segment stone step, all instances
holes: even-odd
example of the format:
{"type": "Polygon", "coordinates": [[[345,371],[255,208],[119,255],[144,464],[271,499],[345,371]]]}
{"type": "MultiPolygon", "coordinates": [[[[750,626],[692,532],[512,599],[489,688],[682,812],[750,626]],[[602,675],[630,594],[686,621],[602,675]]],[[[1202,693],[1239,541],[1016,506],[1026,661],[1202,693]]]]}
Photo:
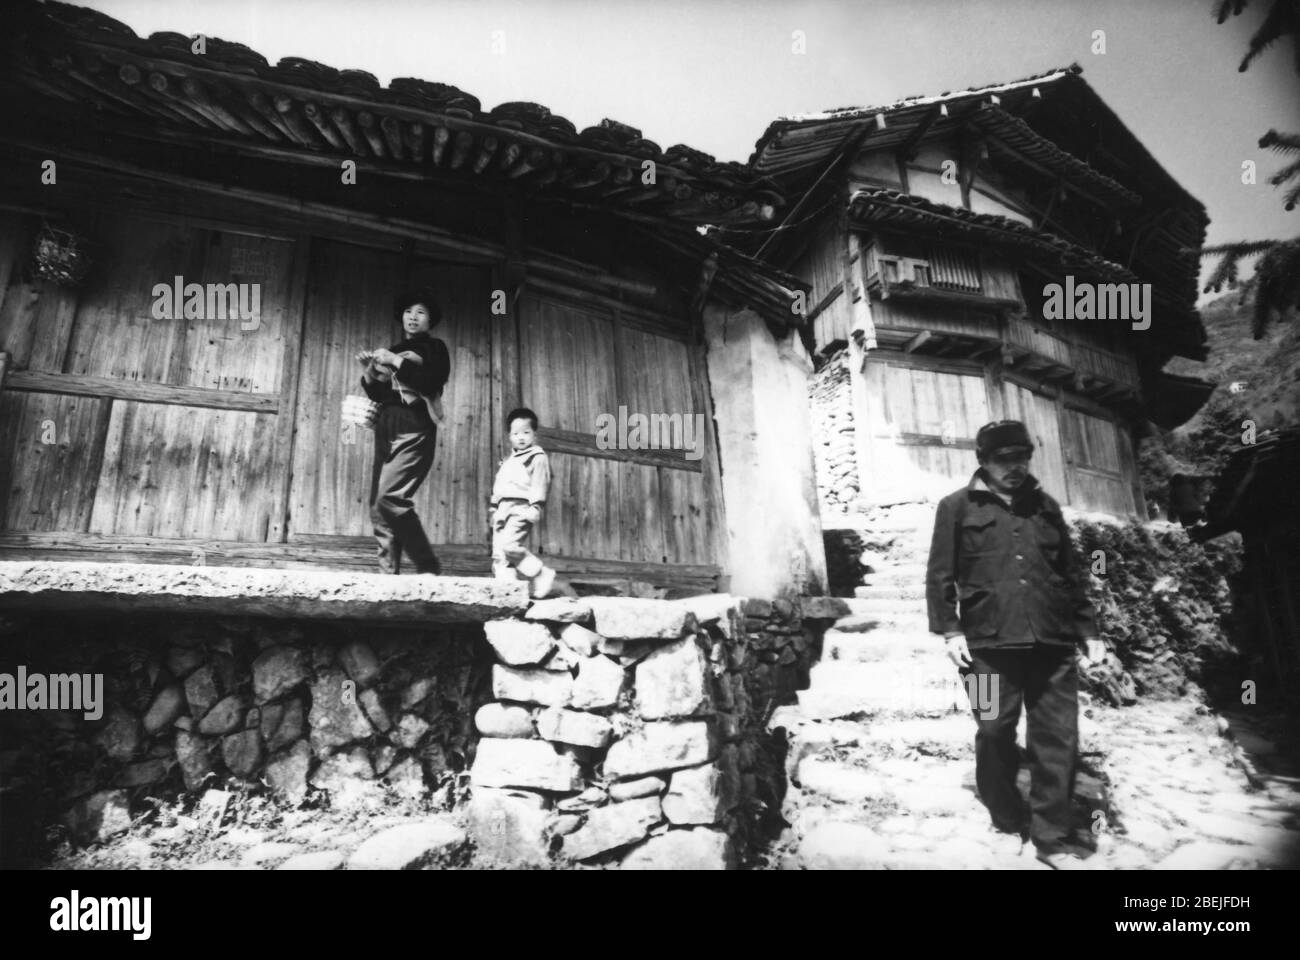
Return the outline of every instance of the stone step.
{"type": "Polygon", "coordinates": [[[870,593],[874,588],[870,587],[859,586],[855,588],[856,598],[871,601],[862,612],[867,615],[886,612],[903,612],[924,613],[926,609],[923,591],[920,596],[903,599],[875,596],[870,593]]]}
{"type": "Polygon", "coordinates": [[[900,631],[881,628],[865,632],[845,632],[835,629],[828,630],[823,639],[823,661],[844,661],[867,662],[890,661],[902,662],[924,657],[932,658],[945,656],[943,645],[938,636],[916,631],[900,631]]]}
{"type": "Polygon", "coordinates": [[[927,571],[927,563],[899,563],[883,565],[864,574],[863,579],[869,585],[903,582],[909,583],[913,582],[924,583],[927,571]]]}
{"type": "Polygon", "coordinates": [[[900,665],[884,661],[876,663],[856,663],[848,661],[823,661],[813,668],[809,689],[798,693],[799,712],[809,719],[828,719],[866,714],[876,716],[941,716],[956,709],[968,710],[968,699],[954,667],[935,658],[900,665]]]}
{"type": "Polygon", "coordinates": [[[923,603],[926,596],[926,585],[923,581],[898,581],[882,583],[873,583],[855,587],[854,592],[858,598],[870,600],[906,600],[913,603],[919,601],[923,603]]]}
{"type": "Polygon", "coordinates": [[[874,746],[887,745],[895,752],[902,752],[910,748],[926,753],[940,753],[955,757],[973,757],[976,725],[968,710],[936,718],[918,717],[900,717],[879,719],[869,724],[860,724],[862,731],[858,744],[863,750],[871,751],[874,746]]]}

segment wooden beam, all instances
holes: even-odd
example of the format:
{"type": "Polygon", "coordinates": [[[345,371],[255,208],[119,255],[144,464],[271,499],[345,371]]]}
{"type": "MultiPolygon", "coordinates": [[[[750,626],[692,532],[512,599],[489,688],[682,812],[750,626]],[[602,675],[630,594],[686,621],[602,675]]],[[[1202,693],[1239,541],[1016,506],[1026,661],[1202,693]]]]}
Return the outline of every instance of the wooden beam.
{"type": "Polygon", "coordinates": [[[932,108],[898,148],[897,153],[901,161],[905,163],[915,159],[921,140],[929,130],[932,124],[942,115],[940,105],[932,108]]]}
{"type": "Polygon", "coordinates": [[[302,347],[305,335],[307,286],[310,271],[311,237],[304,234],[296,238],[290,268],[288,283],[288,298],[283,315],[284,329],[284,346],[282,354],[280,390],[285,415],[277,419],[272,460],[278,482],[273,495],[267,539],[273,542],[286,542],[289,530],[294,440],[298,424],[297,405],[301,367],[302,347]]]}
{"type": "MultiPolygon", "coordinates": [[[[541,427],[537,432],[542,445],[549,450],[581,456],[635,463],[699,473],[703,470],[701,459],[687,460],[684,450],[662,449],[603,449],[597,445],[597,435],[546,427],[541,427]]],[[[694,440],[703,446],[707,436],[694,436],[694,440]]],[[[681,414],[683,419],[691,414],[681,414]]]]}
{"type": "Polygon", "coordinates": [[[904,346],[904,353],[911,353],[931,339],[932,335],[929,330],[923,330],[910,339],[904,346]]]}
{"type": "MultiPolygon", "coordinates": [[[[440,229],[421,222],[378,216],[361,211],[308,201],[289,200],[271,193],[233,186],[226,186],[146,168],[94,154],[36,142],[15,142],[19,146],[46,156],[58,156],[133,178],[151,180],[230,201],[242,201],[259,206],[396,236],[409,237],[483,261],[499,259],[504,253],[504,245],[440,229]]],[[[524,260],[528,269],[583,284],[648,297],[653,297],[658,288],[651,283],[620,278],[589,264],[554,254],[538,254],[524,260]]],[[[319,157],[335,168],[339,162],[336,157],[319,157]]]]}
{"type": "Polygon", "coordinates": [[[7,385],[9,389],[31,392],[110,398],[144,402],[272,414],[279,414],[281,405],[279,394],[256,394],[196,387],[178,386],[143,381],[81,375],[55,374],[33,371],[16,371],[8,374],[7,385]]]}

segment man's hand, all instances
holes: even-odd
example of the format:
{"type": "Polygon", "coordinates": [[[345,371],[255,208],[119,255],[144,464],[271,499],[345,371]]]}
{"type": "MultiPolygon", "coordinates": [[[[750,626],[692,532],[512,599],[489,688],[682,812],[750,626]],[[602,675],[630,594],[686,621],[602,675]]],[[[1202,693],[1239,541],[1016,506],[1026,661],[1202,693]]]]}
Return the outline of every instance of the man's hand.
{"type": "Polygon", "coordinates": [[[1092,663],[1099,663],[1104,660],[1107,652],[1104,642],[1099,637],[1089,637],[1084,638],[1085,648],[1081,659],[1085,664],[1092,663]]]}
{"type": "Polygon", "coordinates": [[[972,660],[967,641],[963,633],[958,632],[945,635],[945,650],[950,660],[959,668],[972,666],[972,660]]]}
{"type": "Polygon", "coordinates": [[[372,352],[372,358],[378,364],[394,367],[400,366],[401,361],[397,354],[385,348],[381,348],[372,352]]]}
{"type": "Polygon", "coordinates": [[[358,353],[356,356],[357,361],[364,367],[368,368],[371,364],[373,357],[373,351],[365,350],[358,353]]]}

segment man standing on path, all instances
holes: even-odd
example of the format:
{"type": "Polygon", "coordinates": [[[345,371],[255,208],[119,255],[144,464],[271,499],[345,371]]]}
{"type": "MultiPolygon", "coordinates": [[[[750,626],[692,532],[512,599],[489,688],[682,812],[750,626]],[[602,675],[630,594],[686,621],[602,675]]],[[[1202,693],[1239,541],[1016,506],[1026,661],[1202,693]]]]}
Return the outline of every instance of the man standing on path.
{"type": "Polygon", "coordinates": [[[991,690],[996,698],[994,711],[981,711],[971,696],[976,718],[976,781],[980,799],[989,809],[995,829],[1033,839],[1039,859],[1058,869],[1078,866],[1077,849],[1070,844],[1070,806],[1077,751],[1078,644],[1085,644],[1085,663],[1105,657],[1086,590],[1084,575],[1057,502],[1040,487],[1028,468],[1034,446],[1023,422],[1004,420],[982,426],[975,439],[979,467],[967,485],[942,499],[937,509],[927,571],[927,602],[930,632],[943,635],[948,656],[960,670],[969,690],[991,690]],[[1030,804],[1027,810],[1016,784],[1019,762],[1016,734],[1022,700],[1027,711],[1027,751],[1031,768],[1030,804]]]}

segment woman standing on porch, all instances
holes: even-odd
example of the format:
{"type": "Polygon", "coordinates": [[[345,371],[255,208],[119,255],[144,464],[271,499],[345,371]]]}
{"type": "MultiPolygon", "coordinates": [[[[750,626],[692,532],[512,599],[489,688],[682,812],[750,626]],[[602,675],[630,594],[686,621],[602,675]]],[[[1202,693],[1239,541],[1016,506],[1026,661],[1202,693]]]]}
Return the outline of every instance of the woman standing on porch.
{"type": "Polygon", "coordinates": [[[384,573],[399,574],[403,551],[409,557],[418,573],[440,574],[440,564],[431,547],[412,500],[432,466],[441,416],[441,395],[450,373],[449,353],[444,342],[431,336],[430,331],[441,319],[441,312],[431,291],[421,290],[400,295],[394,305],[406,339],[389,348],[363,351],[356,356],[364,368],[361,385],[370,399],[380,404],[374,426],[376,444],[369,503],[380,569],[384,573]]]}

